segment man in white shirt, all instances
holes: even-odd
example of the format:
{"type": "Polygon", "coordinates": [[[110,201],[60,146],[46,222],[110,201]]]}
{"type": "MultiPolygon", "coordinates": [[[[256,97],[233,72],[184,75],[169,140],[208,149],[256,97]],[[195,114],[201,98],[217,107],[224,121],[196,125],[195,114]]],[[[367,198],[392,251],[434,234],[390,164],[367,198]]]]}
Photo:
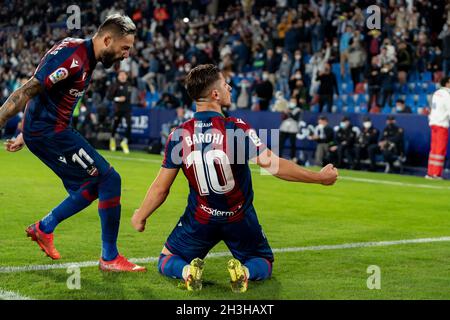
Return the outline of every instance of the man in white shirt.
{"type": "Polygon", "coordinates": [[[441,84],[441,88],[434,93],[432,99],[431,112],[429,116],[429,123],[431,130],[431,147],[429,156],[427,178],[432,179],[442,179],[442,176],[444,167],[448,141],[448,132],[450,116],[450,77],[447,76],[442,79],[441,84]]]}

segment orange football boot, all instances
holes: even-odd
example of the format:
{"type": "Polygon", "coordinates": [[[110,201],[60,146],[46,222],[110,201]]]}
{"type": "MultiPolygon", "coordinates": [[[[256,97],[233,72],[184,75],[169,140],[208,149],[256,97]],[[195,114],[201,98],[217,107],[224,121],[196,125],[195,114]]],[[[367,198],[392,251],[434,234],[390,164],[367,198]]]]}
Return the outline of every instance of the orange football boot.
{"type": "Polygon", "coordinates": [[[31,240],[37,242],[42,251],[44,251],[47,256],[54,260],[60,259],[61,257],[59,253],[56,249],[54,245],[54,238],[53,233],[47,234],[40,230],[39,226],[40,222],[39,221],[29,226],[26,230],[27,237],[31,237],[31,240]]]}
{"type": "Polygon", "coordinates": [[[148,270],[145,267],[137,265],[131,262],[124,257],[119,254],[114,260],[108,261],[103,260],[103,258],[100,258],[99,267],[100,270],[108,272],[144,272],[148,270]]]}

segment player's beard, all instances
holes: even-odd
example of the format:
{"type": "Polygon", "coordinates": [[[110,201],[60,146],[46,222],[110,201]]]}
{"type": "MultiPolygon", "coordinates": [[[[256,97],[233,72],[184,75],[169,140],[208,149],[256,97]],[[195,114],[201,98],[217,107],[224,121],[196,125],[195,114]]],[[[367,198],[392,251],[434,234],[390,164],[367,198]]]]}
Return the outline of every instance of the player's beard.
{"type": "Polygon", "coordinates": [[[114,53],[115,52],[109,51],[105,49],[103,52],[103,53],[100,60],[105,68],[107,69],[111,67],[116,61],[121,60],[116,58],[114,53]]]}

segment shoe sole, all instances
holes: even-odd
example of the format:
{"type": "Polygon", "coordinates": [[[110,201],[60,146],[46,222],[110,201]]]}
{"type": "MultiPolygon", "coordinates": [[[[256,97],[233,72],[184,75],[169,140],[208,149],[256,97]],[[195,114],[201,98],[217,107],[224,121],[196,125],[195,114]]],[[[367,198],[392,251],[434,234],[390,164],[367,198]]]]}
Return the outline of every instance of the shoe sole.
{"type": "Polygon", "coordinates": [[[248,284],[246,280],[246,276],[241,263],[236,259],[232,259],[228,261],[227,266],[228,272],[229,270],[231,280],[230,283],[232,291],[236,293],[243,293],[247,291],[248,285],[248,284]]]}
{"type": "Polygon", "coordinates": [[[196,258],[190,262],[190,274],[188,280],[186,280],[186,287],[188,291],[200,291],[202,288],[202,275],[204,266],[204,262],[201,258],[196,258]]]}
{"type": "Polygon", "coordinates": [[[115,273],[128,272],[132,273],[147,272],[147,270],[146,268],[135,270],[121,270],[115,269],[103,268],[99,263],[99,270],[103,272],[111,273],[115,273]]]}
{"type": "Polygon", "coordinates": [[[57,260],[60,259],[60,255],[59,257],[55,257],[48,253],[45,247],[45,246],[42,245],[38,238],[36,234],[37,231],[32,227],[34,226],[29,226],[25,231],[27,235],[27,237],[31,238],[31,240],[37,243],[41,250],[42,251],[49,257],[53,260],[57,260]]]}

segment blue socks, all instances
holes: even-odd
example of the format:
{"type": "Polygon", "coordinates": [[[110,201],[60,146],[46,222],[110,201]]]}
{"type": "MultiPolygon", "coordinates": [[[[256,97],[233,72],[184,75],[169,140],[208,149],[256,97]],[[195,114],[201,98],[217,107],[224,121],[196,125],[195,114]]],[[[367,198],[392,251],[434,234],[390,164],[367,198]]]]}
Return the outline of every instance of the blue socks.
{"type": "Polygon", "coordinates": [[[108,261],[114,260],[118,256],[117,240],[119,229],[121,210],[120,197],[121,199],[121,179],[119,174],[115,170],[111,168],[107,175],[102,180],[99,185],[99,200],[98,209],[101,220],[102,234],[102,256],[103,260],[108,261]]]}
{"type": "Polygon", "coordinates": [[[262,258],[253,258],[248,260],[247,260],[244,265],[248,268],[249,272],[249,280],[262,280],[266,279],[270,277],[272,272],[272,264],[269,260],[262,258]]]}
{"type": "MultiPolygon", "coordinates": [[[[164,275],[172,278],[183,279],[183,268],[189,263],[177,255],[168,255],[160,254],[158,262],[158,271],[164,275]]],[[[253,258],[246,261],[244,265],[248,268],[250,276],[249,275],[249,280],[264,280],[270,277],[272,273],[272,264],[269,260],[262,258],[253,258]]]]}
{"type": "Polygon", "coordinates": [[[174,278],[183,279],[183,269],[188,263],[179,256],[175,255],[167,255],[161,254],[159,258],[158,265],[158,271],[162,274],[169,277],[174,278]]]}
{"type": "Polygon", "coordinates": [[[52,233],[58,224],[64,220],[79,212],[91,204],[97,198],[97,194],[96,187],[89,184],[82,186],[79,190],[73,192],[69,192],[69,196],[60,204],[55,208],[46,216],[41,220],[39,226],[40,230],[47,234],[52,233]]]}
{"type": "Polygon", "coordinates": [[[118,256],[117,240],[119,229],[121,210],[120,197],[121,199],[121,179],[119,174],[112,167],[109,172],[104,176],[99,184],[89,182],[85,184],[78,190],[74,192],[70,191],[68,197],[59,205],[40,221],[40,230],[47,234],[52,233],[59,223],[84,209],[99,197],[98,209],[101,221],[102,233],[102,256],[103,260],[108,261],[114,260],[118,256]]]}

